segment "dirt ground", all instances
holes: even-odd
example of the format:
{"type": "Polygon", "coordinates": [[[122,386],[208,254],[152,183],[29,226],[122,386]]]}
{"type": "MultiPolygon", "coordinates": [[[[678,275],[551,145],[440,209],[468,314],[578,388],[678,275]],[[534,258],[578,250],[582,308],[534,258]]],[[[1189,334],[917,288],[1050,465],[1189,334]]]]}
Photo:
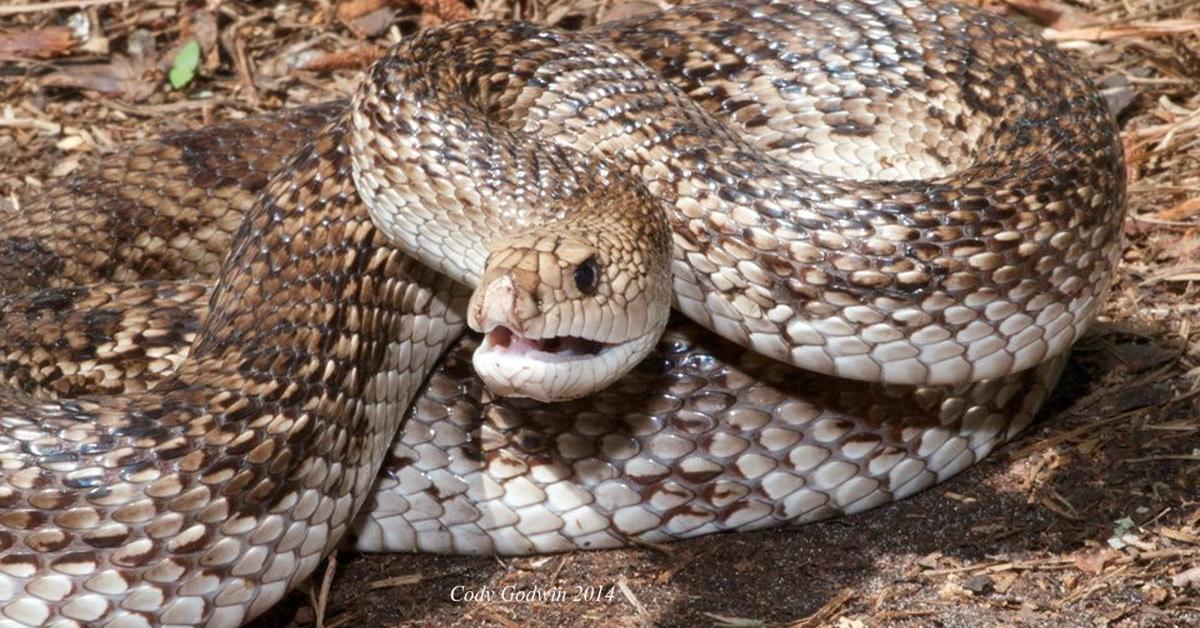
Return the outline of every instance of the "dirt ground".
{"type": "MultiPolygon", "coordinates": [[[[1200,320],[1200,238],[1200,0],[986,0],[989,8],[1015,17],[1060,42],[1103,87],[1121,121],[1129,160],[1130,210],[1125,232],[1129,242],[1116,289],[1099,326],[1077,347],[1062,385],[1033,428],[1020,439],[944,485],[863,515],[781,531],[713,537],[662,547],[513,559],[341,554],[255,626],[489,625],[838,626],[1200,626],[1200,354],[1190,326],[1200,320]],[[504,591],[560,591],[566,598],[532,602],[502,599],[504,591]],[[460,601],[456,591],[492,591],[491,600],[460,601]]],[[[609,0],[410,0],[326,0],[299,2],[74,0],[26,3],[3,0],[0,4],[0,210],[11,210],[98,154],[149,134],[345,95],[360,68],[384,47],[424,25],[470,16],[534,19],[571,28],[645,7],[649,2],[616,3],[609,0]],[[190,72],[188,41],[200,44],[190,72]]]]}

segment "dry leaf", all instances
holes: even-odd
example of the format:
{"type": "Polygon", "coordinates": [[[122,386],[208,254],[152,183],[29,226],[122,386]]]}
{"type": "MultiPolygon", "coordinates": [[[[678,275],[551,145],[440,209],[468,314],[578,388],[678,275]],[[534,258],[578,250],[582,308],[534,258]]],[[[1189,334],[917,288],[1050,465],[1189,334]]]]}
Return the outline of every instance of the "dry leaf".
{"type": "Polygon", "coordinates": [[[220,65],[218,38],[219,34],[216,15],[212,11],[200,10],[190,14],[182,34],[179,38],[181,44],[190,39],[194,39],[199,43],[204,54],[204,69],[210,73],[218,69],[220,65]]]}
{"type": "Polygon", "coordinates": [[[367,67],[383,54],[384,50],[374,45],[347,51],[324,53],[302,64],[303,70],[319,72],[330,71],[342,69],[362,69],[367,67]]]}
{"type": "Polygon", "coordinates": [[[1136,97],[1137,91],[1129,79],[1123,74],[1114,74],[1104,79],[1101,83],[1101,94],[1104,98],[1113,117],[1117,117],[1132,104],[1136,97]]]}
{"type": "Polygon", "coordinates": [[[82,147],[86,144],[86,140],[81,135],[70,135],[57,142],[55,145],[58,150],[66,152],[74,151],[82,147]]]}
{"type": "Polygon", "coordinates": [[[1145,591],[1146,597],[1146,601],[1156,606],[1161,604],[1168,600],[1170,593],[1166,587],[1156,586],[1149,586],[1145,591]]]}
{"type": "Polygon", "coordinates": [[[972,592],[956,582],[948,581],[941,586],[937,592],[938,599],[948,601],[961,602],[970,600],[975,596],[972,592]]]}
{"type": "Polygon", "coordinates": [[[384,7],[376,10],[354,19],[347,24],[360,38],[369,38],[378,36],[384,33],[392,23],[392,21],[396,13],[394,10],[384,7]]]}
{"type": "Polygon", "coordinates": [[[1056,0],[1005,0],[1006,4],[1016,10],[1034,19],[1040,24],[1060,31],[1064,30],[1081,28],[1095,24],[1099,19],[1075,7],[1056,0]]]}
{"type": "Polygon", "coordinates": [[[613,21],[647,14],[662,10],[664,8],[660,4],[649,0],[629,0],[612,5],[601,17],[599,21],[604,22],[613,21]]]}
{"type": "Polygon", "coordinates": [[[962,4],[985,10],[985,11],[999,15],[1012,15],[1012,10],[1004,0],[957,0],[962,4]]]}
{"type": "Polygon", "coordinates": [[[471,9],[461,0],[409,0],[405,2],[397,0],[343,0],[336,9],[336,18],[354,31],[361,37],[372,37],[383,33],[391,25],[396,12],[391,7],[398,5],[414,6],[419,10],[421,25],[425,27],[437,25],[445,22],[471,19],[471,9]]]}
{"type": "Polygon", "coordinates": [[[1077,552],[1072,558],[1077,568],[1086,573],[1097,574],[1101,573],[1109,562],[1121,556],[1121,553],[1107,548],[1099,548],[1094,550],[1077,552]]]}
{"type": "Polygon", "coordinates": [[[414,0],[422,12],[422,24],[429,25],[451,21],[465,20],[471,18],[471,10],[460,0],[414,0]]]}
{"type": "Polygon", "coordinates": [[[388,0],[346,0],[338,4],[335,15],[338,20],[352,30],[358,37],[363,38],[373,37],[383,33],[390,25],[396,12],[389,5],[388,0]]]}
{"type": "Polygon", "coordinates": [[[67,27],[50,27],[41,30],[25,31],[0,31],[0,55],[7,56],[19,56],[39,58],[47,58],[59,55],[74,47],[78,42],[72,29],[67,27]]]}
{"type": "Polygon", "coordinates": [[[928,569],[933,569],[939,567],[938,562],[944,555],[940,552],[935,551],[916,560],[917,564],[928,569]]]}
{"type": "Polygon", "coordinates": [[[978,595],[986,595],[995,589],[995,581],[989,576],[982,574],[977,574],[968,578],[963,585],[966,590],[978,595]]]}
{"type": "Polygon", "coordinates": [[[1196,197],[1184,201],[1176,205],[1152,214],[1155,219],[1170,221],[1183,221],[1192,217],[1198,212],[1200,212],[1200,197],[1196,197]]]}
{"type": "Polygon", "coordinates": [[[1200,537],[1186,530],[1181,529],[1163,528],[1157,531],[1160,535],[1175,541],[1188,544],[1200,544],[1200,537]]]}
{"type": "Polygon", "coordinates": [[[1015,571],[1002,573],[996,576],[994,585],[995,591],[1001,594],[1007,594],[1020,575],[1020,573],[1015,571]]]}
{"type": "Polygon", "coordinates": [[[1197,566],[1175,575],[1172,579],[1172,585],[1179,588],[1190,587],[1200,590],[1200,566],[1197,566]]]}
{"type": "Polygon", "coordinates": [[[129,101],[136,102],[144,100],[155,92],[157,83],[149,78],[154,70],[153,65],[144,58],[133,58],[118,54],[113,56],[112,61],[106,64],[90,64],[65,67],[58,71],[45,77],[43,85],[47,86],[68,87],[101,92],[107,94],[118,95],[129,101]]]}
{"type": "Polygon", "coordinates": [[[80,164],[79,156],[70,156],[60,161],[50,170],[50,177],[60,178],[69,174],[78,168],[80,164]]]}
{"type": "Polygon", "coordinates": [[[338,4],[335,15],[337,19],[348,26],[352,26],[352,22],[357,19],[387,6],[389,0],[345,0],[338,4]]]}

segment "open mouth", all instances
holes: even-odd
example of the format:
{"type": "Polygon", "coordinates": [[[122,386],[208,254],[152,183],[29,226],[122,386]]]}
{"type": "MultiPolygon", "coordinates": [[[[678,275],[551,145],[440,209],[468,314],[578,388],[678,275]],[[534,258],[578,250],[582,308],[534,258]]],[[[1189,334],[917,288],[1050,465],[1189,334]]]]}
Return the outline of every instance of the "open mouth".
{"type": "Polygon", "coordinates": [[[646,353],[646,348],[658,338],[654,335],[614,344],[567,336],[538,339],[525,337],[505,325],[497,325],[485,333],[483,340],[473,355],[473,364],[476,373],[493,394],[510,397],[526,397],[548,402],[575,399],[602,389],[620,377],[646,353]]]}
{"type": "Polygon", "coordinates": [[[529,338],[519,335],[506,326],[501,325],[494,328],[486,334],[479,350],[495,354],[502,354],[506,357],[527,359],[548,362],[562,362],[583,359],[595,358],[615,345],[582,338],[567,336],[559,336],[541,339],[529,338]]]}

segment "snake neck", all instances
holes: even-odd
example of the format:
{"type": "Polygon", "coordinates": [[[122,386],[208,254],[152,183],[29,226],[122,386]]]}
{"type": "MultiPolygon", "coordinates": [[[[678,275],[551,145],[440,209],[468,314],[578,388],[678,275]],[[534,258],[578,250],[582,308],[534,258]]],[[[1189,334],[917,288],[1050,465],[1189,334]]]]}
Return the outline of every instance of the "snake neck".
{"type": "Polygon", "coordinates": [[[350,139],[356,186],[376,223],[397,246],[436,269],[476,289],[469,308],[468,324],[485,336],[474,365],[493,393],[549,401],[577,398],[599,390],[633,368],[650,351],[665,328],[671,304],[671,229],[660,201],[623,165],[594,160],[568,141],[550,141],[508,114],[525,89],[521,78],[509,75],[508,68],[534,71],[540,59],[561,55],[560,44],[571,37],[527,25],[480,22],[416,36],[379,61],[355,94],[350,139]]]}
{"type": "MultiPolygon", "coordinates": [[[[520,83],[507,72],[516,59],[537,51],[549,53],[561,35],[526,24],[471,22],[472,28],[451,26],[417,35],[374,64],[354,96],[351,138],[356,186],[376,223],[397,246],[436,269],[467,285],[478,286],[489,251],[497,241],[546,225],[569,230],[589,219],[596,220],[608,205],[602,200],[611,189],[624,182],[624,175],[587,159],[564,145],[542,139],[520,128],[504,113],[518,95],[508,92],[520,83]],[[444,183],[453,179],[453,189],[444,183]]],[[[649,209],[640,218],[652,216],[649,209]]]]}

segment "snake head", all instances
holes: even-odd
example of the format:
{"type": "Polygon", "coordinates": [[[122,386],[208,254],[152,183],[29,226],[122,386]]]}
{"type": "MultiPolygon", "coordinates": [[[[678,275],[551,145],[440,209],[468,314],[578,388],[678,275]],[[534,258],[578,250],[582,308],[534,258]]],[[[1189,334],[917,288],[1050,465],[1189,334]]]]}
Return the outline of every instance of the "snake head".
{"type": "Polygon", "coordinates": [[[474,369],[492,392],[504,396],[529,397],[546,402],[579,398],[608,386],[647,356],[665,328],[670,306],[669,278],[664,278],[666,263],[650,263],[642,254],[626,255],[603,240],[604,234],[547,234],[538,236],[526,235],[498,240],[492,247],[480,283],[472,295],[467,318],[470,327],[485,336],[474,356],[474,369]]]}

